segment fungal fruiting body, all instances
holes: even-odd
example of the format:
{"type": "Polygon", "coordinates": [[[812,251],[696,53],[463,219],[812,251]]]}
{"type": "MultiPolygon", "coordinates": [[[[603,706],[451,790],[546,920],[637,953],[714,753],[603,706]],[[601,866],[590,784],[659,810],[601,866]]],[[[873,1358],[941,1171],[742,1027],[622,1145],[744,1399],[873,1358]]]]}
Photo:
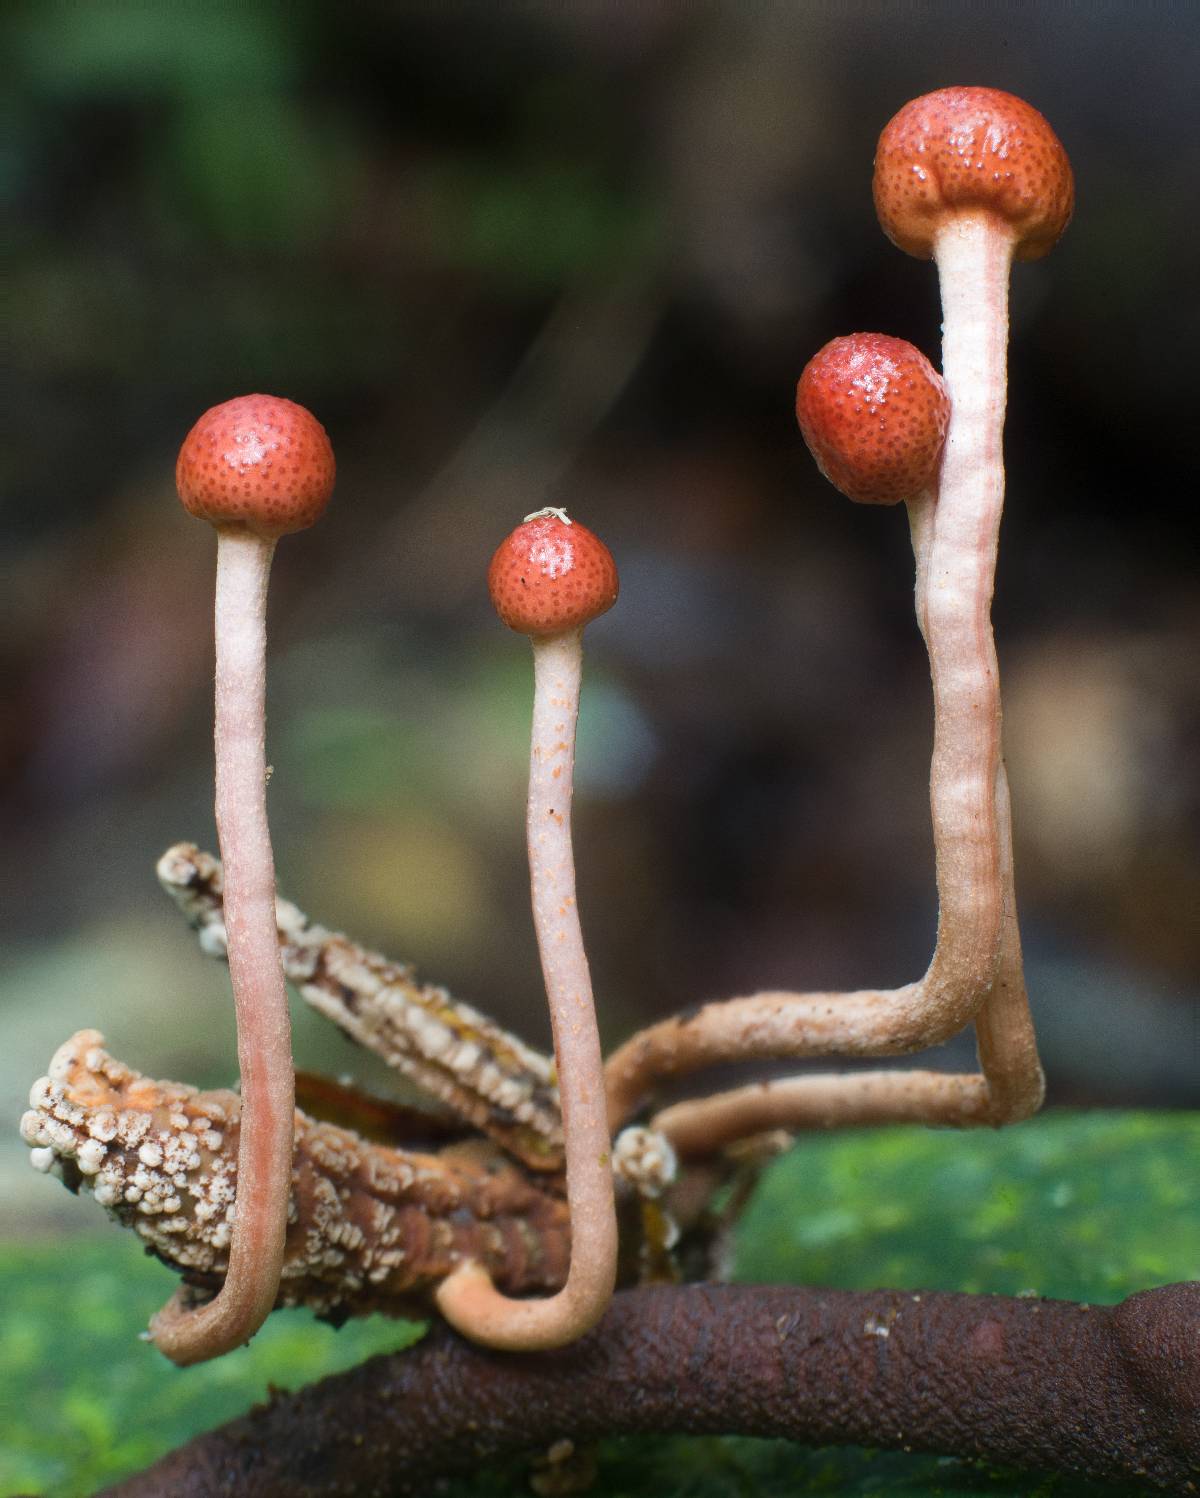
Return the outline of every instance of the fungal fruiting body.
{"type": "Polygon", "coordinates": [[[324,428],[307,409],[281,397],[253,394],[232,399],[208,410],[196,422],[181,447],[176,466],[176,483],[181,503],[189,513],[218,527],[243,526],[258,536],[271,539],[310,527],[323,515],[332,492],[336,471],[333,451],[324,428]]]}
{"type": "MultiPolygon", "coordinates": [[[[907,103],[882,131],[875,156],[874,197],[881,226],[901,249],[937,263],[943,310],[942,372],[953,408],[940,481],[936,531],[938,554],[964,557],[960,615],[974,621],[972,632],[989,684],[991,758],[995,761],[986,824],[995,830],[991,855],[999,870],[1003,915],[998,975],[977,1023],[980,1053],[998,1121],[1026,1116],[1040,1105],[1043,1083],[1025,991],[1015,906],[1008,783],[1002,757],[999,684],[990,615],[1004,488],[1003,436],[1007,386],[1008,286],[1011,261],[1044,257],[1063,235],[1074,209],[1074,179],[1066,152],[1045,118],[1027,102],[1001,90],[965,86],[940,90],[907,103]]],[[[935,572],[930,581],[930,610],[945,596],[943,577],[935,572]]]]}
{"type": "Polygon", "coordinates": [[[999,684],[990,613],[1004,482],[1002,442],[1005,403],[1008,276],[1012,258],[1036,259],[1052,248],[1070,220],[1075,195],[1069,162],[1050,126],[1034,108],[998,90],[952,87],[907,104],[881,134],[876,161],[875,199],[883,229],[902,249],[938,262],[944,308],[943,381],[950,410],[940,468],[925,495],[897,492],[917,482],[900,460],[895,488],[880,480],[876,460],[898,459],[884,421],[872,428],[870,406],[845,395],[821,432],[813,424],[823,400],[840,387],[822,368],[798,390],[797,411],[821,468],[854,499],[881,504],[906,497],[917,563],[916,613],[929,650],[936,706],[931,791],[940,908],[937,945],[926,977],[899,990],[830,994],[765,993],[706,1006],[683,1022],[669,1021],[636,1035],[611,1057],[606,1071],[613,1128],[629,1116],[654,1078],[725,1060],[838,1052],[861,1055],[900,1054],[944,1041],[974,1017],[985,1079],[856,1074],[838,1079],[803,1078],[734,1096],[683,1106],[652,1121],[673,1139],[694,1138],[707,1119],[733,1135],[793,1118],[797,1125],[906,1115],[923,1095],[940,1121],[999,1123],[1026,1116],[1039,1106],[1044,1086],[1024,986],[1014,898],[1008,787],[1001,753],[999,684]]]}
{"type": "Polygon", "coordinates": [[[824,476],[843,494],[858,503],[887,505],[912,500],[928,491],[934,481],[949,418],[949,404],[941,378],[921,352],[904,340],[877,333],[861,333],[833,339],[808,362],[797,385],[796,416],[808,447],[824,476]]]}
{"type": "Polygon", "coordinates": [[[582,665],[582,627],[614,604],[618,588],[616,568],[608,548],[588,529],[554,509],[530,516],[498,547],[489,569],[489,590],[498,614],[509,627],[532,637],[535,679],[527,822],[532,910],[552,1024],[563,1129],[572,1248],[567,1284],[551,1298],[520,1301],[501,1295],[482,1266],[468,1260],[437,1291],[438,1308],[457,1329],[473,1340],[506,1349],[550,1348],[572,1342],[596,1323],[611,1298],[617,1266],[617,1227],[601,1053],[589,970],[578,917],[570,823],[575,738],[582,665]]]}
{"type": "Polygon", "coordinates": [[[907,341],[879,333],[858,333],[833,339],[808,361],[797,384],[796,411],[801,432],[818,468],[834,487],[857,504],[906,504],[917,570],[915,601],[919,628],[926,634],[926,584],[938,474],[950,416],[950,404],[943,380],[923,353],[907,341]]]}
{"type": "Polygon", "coordinates": [[[1003,227],[1014,238],[1016,259],[1032,260],[1048,254],[1068,227],[1074,208],[1074,180],[1064,148],[1040,111],[1019,98],[999,89],[956,86],[932,92],[907,103],[884,128],[877,146],[873,189],[877,215],[884,231],[897,246],[917,258],[931,259],[949,218],[979,212],[1003,227]]]}
{"type": "Polygon", "coordinates": [[[194,1363],[228,1352],[252,1337],[276,1302],[282,1261],[293,1153],[294,1086],[288,1006],[275,926],[275,872],[266,812],[265,702],[266,594],[276,538],[315,523],[331,496],[335,473],[332,449],[323,428],[307,410],[285,399],[258,394],[236,398],[206,412],[185,438],[175,471],[180,500],[188,511],[217,529],[215,730],[216,818],[225,876],[225,922],[237,1024],[242,1100],[237,1200],[233,1208],[228,1274],[217,1298],[195,1310],[173,1300],[152,1320],[151,1335],[162,1351],[178,1364],[194,1363]]]}
{"type": "Polygon", "coordinates": [[[562,509],[550,508],[531,515],[498,546],[487,571],[489,593],[500,620],[514,631],[536,639],[577,630],[612,607],[618,597],[619,583],[615,562],[607,546],[585,526],[570,520],[562,509]]]}

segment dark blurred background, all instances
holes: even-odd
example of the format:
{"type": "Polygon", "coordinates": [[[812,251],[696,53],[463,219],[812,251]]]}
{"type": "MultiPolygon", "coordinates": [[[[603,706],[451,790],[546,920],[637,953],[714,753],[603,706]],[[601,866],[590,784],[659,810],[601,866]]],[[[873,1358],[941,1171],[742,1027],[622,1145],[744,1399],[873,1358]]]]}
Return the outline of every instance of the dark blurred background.
{"type": "MultiPolygon", "coordinates": [[[[272,584],[271,805],[281,885],[316,916],[391,952],[543,1044],[548,1036],[527,907],[522,831],[529,649],[493,618],[482,583],[492,547],[530,509],[561,503],[607,538],[622,569],[620,606],[590,630],[576,825],[581,901],[608,1042],[671,1008],[759,987],[891,985],[924,970],[936,923],[926,793],[931,711],[904,515],[849,506],[820,479],[794,428],[793,385],[809,354],[835,333],[878,328],[937,352],[936,275],[883,239],[870,206],[870,165],[879,129],[910,96],[956,82],[1016,91],[1045,112],[1071,154],[1078,182],[1077,220],[1051,258],[1015,272],[1007,511],[996,607],[1030,984],[1055,1103],[1194,1105],[1200,1066],[1195,500],[1200,11],[1189,5],[666,5],[92,4],[5,6],[14,361],[1,540],[2,1112],[12,1124],[55,1045],[87,1023],[141,1069],[207,1084],[229,1081],[235,1054],[225,973],[203,959],[153,880],[157,853],[180,837],[211,845],[211,531],[185,518],[173,495],[179,441],[206,406],[247,390],[287,394],[321,416],[339,454],[339,490],[320,528],[281,543],[272,584]]],[[[10,1126],[0,1156],[10,1224],[43,1222],[70,1202],[32,1176],[10,1126]]],[[[300,1064],[337,1074],[361,1058],[325,1025],[297,1012],[300,1064]]],[[[965,1040],[939,1064],[970,1064],[965,1040]]]]}

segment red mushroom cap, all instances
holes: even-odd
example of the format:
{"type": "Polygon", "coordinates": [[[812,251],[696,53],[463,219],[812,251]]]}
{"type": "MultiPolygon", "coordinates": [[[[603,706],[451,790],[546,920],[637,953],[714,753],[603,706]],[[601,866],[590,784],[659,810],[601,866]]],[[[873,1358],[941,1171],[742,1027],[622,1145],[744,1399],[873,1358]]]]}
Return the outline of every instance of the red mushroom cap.
{"type": "Polygon", "coordinates": [[[175,471],[179,497],[188,512],[217,526],[243,526],[268,540],[309,527],[323,514],[334,488],[335,460],[324,426],[305,408],[282,397],[253,394],[232,399],[207,410],[192,428],[181,447],[175,471]]]}
{"type": "Polygon", "coordinates": [[[488,589],[500,620],[514,631],[533,636],[547,636],[578,628],[610,609],[617,599],[619,583],[615,562],[607,546],[589,529],[568,519],[563,510],[544,510],[529,517],[498,546],[488,569],[488,589]]]}
{"type": "Polygon", "coordinates": [[[884,128],[877,145],[873,190],[877,215],[886,235],[900,248],[919,258],[932,258],[934,233],[947,214],[960,210],[984,210],[1011,224],[1015,234],[1015,259],[1030,260],[1045,256],[1063,234],[1073,213],[1074,179],[1066,152],[1045,118],[1029,104],[1005,91],[981,87],[951,87],[922,96],[905,105],[884,128]]]}
{"type": "Polygon", "coordinates": [[[941,377],[920,351],[904,340],[876,333],[859,333],[831,340],[808,362],[797,385],[796,414],[807,445],[824,476],[847,497],[859,503],[892,504],[915,497],[929,486],[936,473],[951,408],[941,377]]]}

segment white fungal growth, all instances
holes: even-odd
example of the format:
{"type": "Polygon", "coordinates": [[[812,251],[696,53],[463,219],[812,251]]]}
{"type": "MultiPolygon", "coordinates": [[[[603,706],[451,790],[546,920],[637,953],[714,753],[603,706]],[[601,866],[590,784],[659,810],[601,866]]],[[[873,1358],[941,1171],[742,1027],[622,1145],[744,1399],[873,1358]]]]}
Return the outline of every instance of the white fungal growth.
{"type": "Polygon", "coordinates": [[[665,1135],[655,1130],[639,1126],[631,1126],[622,1131],[613,1145],[613,1168],[616,1178],[629,1184],[642,1196],[651,1199],[658,1197],[676,1178],[678,1166],[675,1150],[665,1135]]]}
{"type": "Polygon", "coordinates": [[[107,1153],[107,1147],[100,1141],[93,1138],[87,1138],[78,1145],[76,1152],[76,1159],[80,1169],[84,1175],[92,1176],[98,1173],[107,1153]]]}

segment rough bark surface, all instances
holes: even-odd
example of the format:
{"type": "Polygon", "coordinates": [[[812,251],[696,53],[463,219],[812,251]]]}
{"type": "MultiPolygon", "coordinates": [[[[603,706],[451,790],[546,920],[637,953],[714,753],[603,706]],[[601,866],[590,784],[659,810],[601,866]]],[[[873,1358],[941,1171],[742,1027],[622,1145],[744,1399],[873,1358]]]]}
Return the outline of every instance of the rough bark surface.
{"type": "Polygon", "coordinates": [[[172,1452],[152,1468],[107,1490],[112,1498],[203,1498],[218,1495],[387,1496],[427,1490],[430,1477],[478,1469],[489,1460],[558,1440],[635,1433],[722,1433],[788,1438],[808,1444],[857,1444],[981,1457],[1016,1466],[1127,1480],[1182,1494],[1200,1490],[1200,1281],[1136,1294],[1115,1307],[934,1292],[866,1292],[723,1285],[647,1288],[619,1294],[597,1329],[569,1349],[539,1354],[500,1354],[473,1346],[442,1327],[406,1353],[381,1357],[264,1406],[172,1452]]]}

